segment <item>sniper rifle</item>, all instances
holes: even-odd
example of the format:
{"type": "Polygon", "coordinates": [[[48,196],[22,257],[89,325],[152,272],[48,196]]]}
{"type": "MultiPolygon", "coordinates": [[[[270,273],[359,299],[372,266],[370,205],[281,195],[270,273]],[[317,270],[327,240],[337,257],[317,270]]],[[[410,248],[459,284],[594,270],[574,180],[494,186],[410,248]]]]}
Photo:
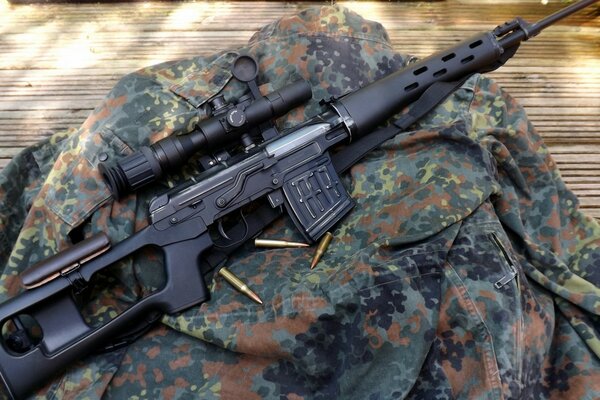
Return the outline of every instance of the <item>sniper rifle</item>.
{"type": "Polygon", "coordinates": [[[164,139],[121,160],[115,166],[101,165],[102,174],[116,199],[181,167],[196,151],[205,153],[202,163],[207,170],[196,178],[154,198],[149,205],[150,225],[113,246],[105,234],[91,237],[27,269],[21,276],[25,291],[0,305],[0,378],[11,398],[23,398],[74,362],[91,353],[129,343],[164,313],[176,313],[209,300],[204,276],[207,271],[222,266],[227,256],[282,213],[284,207],[306,240],[313,242],[326,233],[352,209],[353,202],[337,176],[371,149],[406,128],[431,109],[470,75],[496,70],[513,56],[521,43],[557,21],[598,1],[584,0],[573,4],[533,24],[517,18],[488,32],[481,33],[449,49],[437,53],[354,92],[322,102],[327,111],[280,135],[267,121],[283,114],[311,97],[310,85],[300,80],[262,98],[256,85],[257,65],[251,57],[241,56],[234,65],[234,77],[249,84],[251,95],[232,105],[217,97],[211,101],[214,116],[200,123],[191,134],[164,139]],[[141,249],[150,246],[163,249],[166,280],[164,285],[100,326],[90,326],[82,315],[77,299],[96,273],[141,249]],[[226,230],[219,222],[250,204],[261,204],[239,224],[226,230]],[[389,127],[373,131],[408,104],[409,112],[389,127]],[[223,148],[238,140],[243,150],[233,156],[223,148]],[[215,239],[208,229],[217,225],[220,238],[215,239]],[[330,150],[350,142],[342,151],[332,154],[330,150]],[[32,333],[31,324],[40,329],[32,333]]]}

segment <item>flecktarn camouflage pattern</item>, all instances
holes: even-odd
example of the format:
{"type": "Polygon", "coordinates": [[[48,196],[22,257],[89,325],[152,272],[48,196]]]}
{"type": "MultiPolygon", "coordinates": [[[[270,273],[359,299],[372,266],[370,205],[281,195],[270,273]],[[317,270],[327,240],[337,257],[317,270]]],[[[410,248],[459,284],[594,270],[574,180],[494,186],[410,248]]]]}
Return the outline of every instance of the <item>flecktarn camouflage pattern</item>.
{"type": "MultiPolygon", "coordinates": [[[[600,225],[578,211],[578,200],[565,186],[551,156],[520,106],[492,81],[476,74],[409,132],[403,133],[368,155],[343,178],[357,206],[336,229],[329,250],[312,272],[308,267],[312,253],[303,249],[256,249],[248,243],[227,262],[228,268],[251,285],[266,303],[261,307],[233,290],[218,275],[209,279],[212,300],[177,315],[165,316],[156,327],[126,348],[85,358],[37,393],[38,398],[192,399],[277,399],[440,399],[457,398],[590,399],[600,397],[600,335],[598,327],[600,308],[600,225]]],[[[237,54],[248,53],[259,59],[261,89],[265,94],[301,76],[313,84],[313,100],[279,120],[280,128],[292,126],[321,111],[318,100],[349,92],[404,66],[411,59],[393,51],[384,28],[340,6],[312,8],[270,24],[256,33],[245,48],[153,66],[125,76],[79,129],[61,133],[17,156],[0,177],[0,260],[3,266],[0,301],[21,292],[17,275],[27,267],[69,246],[70,241],[103,230],[117,243],[147,224],[147,200],[163,188],[155,186],[118,203],[111,200],[96,167],[100,161],[115,159],[169,135],[188,133],[197,121],[207,116],[206,101],[219,92],[236,99],[245,89],[231,77],[230,67],[237,54]]],[[[96,278],[87,309],[90,324],[107,319],[162,283],[159,254],[143,253],[115,265],[96,278]]],[[[283,217],[263,233],[264,237],[301,240],[289,219],[283,217]]],[[[195,174],[192,161],[185,171],[162,184],[171,186],[195,174]]]]}

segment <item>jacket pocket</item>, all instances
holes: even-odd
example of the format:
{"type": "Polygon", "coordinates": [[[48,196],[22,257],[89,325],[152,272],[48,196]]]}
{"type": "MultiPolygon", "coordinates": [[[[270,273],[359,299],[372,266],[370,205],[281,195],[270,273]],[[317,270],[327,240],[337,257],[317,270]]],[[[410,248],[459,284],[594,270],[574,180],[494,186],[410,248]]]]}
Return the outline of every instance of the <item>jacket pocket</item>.
{"type": "Polygon", "coordinates": [[[44,205],[55,214],[71,229],[79,225],[84,221],[102,204],[110,198],[110,192],[103,181],[97,166],[101,159],[118,159],[131,152],[131,148],[107,128],[97,131],[81,131],[79,135],[72,136],[62,152],[58,157],[43,186],[42,192],[44,205]]]}
{"type": "MultiPolygon", "coordinates": [[[[172,103],[169,109],[161,103],[152,105],[147,101],[147,95],[155,95],[157,99],[168,100],[159,96],[165,91],[175,93],[196,108],[223,89],[232,76],[231,65],[237,56],[237,52],[226,52],[202,64],[197,59],[193,59],[150,68],[124,78],[113,90],[112,96],[119,94],[126,95],[126,103],[108,112],[113,113],[103,117],[100,125],[91,129],[81,128],[79,134],[71,136],[58,157],[45,183],[44,204],[71,228],[79,225],[104,202],[110,198],[110,194],[99,173],[97,166],[101,160],[117,160],[133,151],[129,144],[144,143],[143,138],[136,137],[141,130],[151,136],[152,140],[161,139],[160,135],[154,135],[152,131],[157,130],[166,134],[186,133],[194,114],[189,112],[171,115],[172,103]],[[150,79],[134,92],[123,92],[140,74],[150,79]],[[158,86],[148,85],[153,80],[158,86]]],[[[167,99],[177,103],[177,96],[167,99]]]]}
{"type": "Polygon", "coordinates": [[[452,391],[456,397],[464,397],[480,391],[484,398],[498,398],[504,396],[517,397],[521,379],[522,341],[522,319],[523,307],[519,282],[519,264],[499,223],[487,220],[488,214],[482,211],[485,207],[481,207],[465,221],[449,255],[445,274],[447,283],[445,300],[442,308],[438,338],[441,350],[437,354],[445,374],[464,377],[453,381],[452,391]],[[466,376],[473,376],[468,381],[466,376]]]}
{"type": "Polygon", "coordinates": [[[451,393],[451,398],[464,399],[470,398],[491,399],[502,399],[502,386],[499,375],[497,355],[495,351],[492,334],[478,304],[477,295],[472,292],[467,278],[463,276],[461,266],[456,266],[448,261],[445,266],[444,281],[442,285],[442,303],[440,311],[440,321],[434,342],[428,358],[428,366],[432,371],[433,375],[447,377],[444,381],[447,391],[451,393]]]}

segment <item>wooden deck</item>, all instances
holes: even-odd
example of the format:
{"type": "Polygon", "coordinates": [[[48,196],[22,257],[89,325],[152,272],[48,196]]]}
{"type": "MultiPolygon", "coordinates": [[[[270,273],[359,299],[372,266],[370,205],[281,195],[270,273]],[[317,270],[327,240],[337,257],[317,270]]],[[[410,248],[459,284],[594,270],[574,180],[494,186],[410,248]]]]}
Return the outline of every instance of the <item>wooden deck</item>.
{"type": "MultiPolygon", "coordinates": [[[[155,2],[16,5],[0,0],[0,165],[0,169],[25,146],[30,145],[58,130],[78,126],[121,76],[138,68],[167,60],[204,54],[244,44],[257,28],[277,18],[308,6],[329,3],[269,2],[155,2]]],[[[600,218],[600,8],[598,4],[549,29],[530,43],[526,43],[508,65],[491,75],[525,106],[532,120],[549,145],[566,181],[579,197],[583,208],[591,215],[600,218]]],[[[426,56],[478,31],[487,30],[519,14],[532,22],[561,7],[564,3],[552,0],[546,6],[537,1],[448,0],[437,2],[357,2],[341,3],[371,19],[380,21],[388,29],[395,47],[403,52],[426,56]]]]}

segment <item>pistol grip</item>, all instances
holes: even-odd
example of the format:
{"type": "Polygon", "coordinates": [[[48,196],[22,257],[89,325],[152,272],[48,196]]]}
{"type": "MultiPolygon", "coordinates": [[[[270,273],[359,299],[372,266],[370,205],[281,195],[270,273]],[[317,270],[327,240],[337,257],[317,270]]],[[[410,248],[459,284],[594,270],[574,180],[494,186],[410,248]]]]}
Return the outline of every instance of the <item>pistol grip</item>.
{"type": "Polygon", "coordinates": [[[333,166],[330,155],[326,153],[295,170],[294,175],[286,179],[283,186],[286,209],[296,226],[307,240],[314,242],[330,229],[352,209],[354,202],[342,184],[333,166]]]}

